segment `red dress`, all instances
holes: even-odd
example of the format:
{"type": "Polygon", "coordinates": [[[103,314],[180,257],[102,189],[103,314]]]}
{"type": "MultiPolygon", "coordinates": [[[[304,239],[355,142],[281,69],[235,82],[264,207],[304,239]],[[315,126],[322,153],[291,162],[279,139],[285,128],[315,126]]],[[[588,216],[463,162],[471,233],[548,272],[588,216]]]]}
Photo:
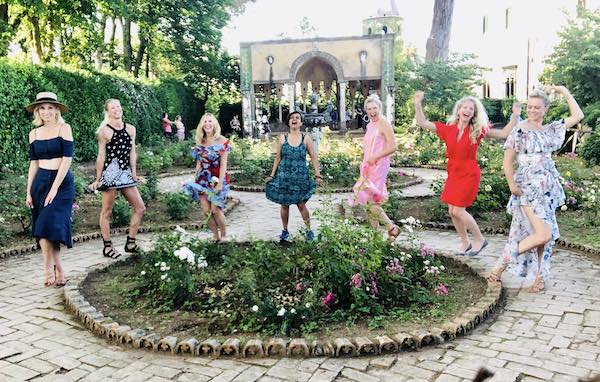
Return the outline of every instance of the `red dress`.
{"type": "Polygon", "coordinates": [[[470,128],[464,129],[462,136],[457,140],[459,130],[456,124],[449,125],[439,122],[435,122],[436,130],[438,137],[445,142],[446,148],[446,155],[448,159],[447,168],[448,177],[443,189],[440,199],[447,204],[460,207],[467,207],[472,205],[476,199],[479,187],[481,174],[477,161],[477,152],[479,144],[488,131],[484,128],[482,133],[477,139],[474,145],[469,138],[470,128]]]}

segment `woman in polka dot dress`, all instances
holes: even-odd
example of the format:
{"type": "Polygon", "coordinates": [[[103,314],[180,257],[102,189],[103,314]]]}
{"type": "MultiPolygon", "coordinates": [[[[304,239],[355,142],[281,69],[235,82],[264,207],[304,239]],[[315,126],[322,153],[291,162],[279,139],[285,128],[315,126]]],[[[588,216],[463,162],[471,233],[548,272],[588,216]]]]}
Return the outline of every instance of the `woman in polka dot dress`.
{"type": "Polygon", "coordinates": [[[133,213],[131,219],[126,243],[124,248],[125,252],[137,252],[137,247],[135,240],[138,228],[145,210],[145,206],[137,187],[139,179],[136,173],[136,166],[137,156],[135,146],[135,139],[136,131],[134,126],[125,123],[122,119],[123,112],[119,100],[109,99],[105,105],[105,118],[97,131],[99,150],[96,163],[96,180],[89,186],[93,190],[103,191],[102,200],[102,207],[99,222],[104,244],[103,253],[105,257],[117,258],[121,254],[113,247],[110,235],[110,227],[109,222],[117,194],[118,189],[133,208],[133,213]]]}

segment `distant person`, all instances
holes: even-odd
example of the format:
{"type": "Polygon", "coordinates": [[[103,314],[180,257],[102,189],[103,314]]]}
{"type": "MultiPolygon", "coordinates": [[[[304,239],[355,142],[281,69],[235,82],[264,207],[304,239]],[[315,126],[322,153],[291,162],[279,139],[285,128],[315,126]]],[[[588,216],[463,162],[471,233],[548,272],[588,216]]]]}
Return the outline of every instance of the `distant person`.
{"type": "Polygon", "coordinates": [[[334,130],[338,128],[338,113],[336,109],[334,109],[330,112],[330,116],[332,125],[332,129],[334,129],[334,130]]]}
{"type": "Polygon", "coordinates": [[[263,114],[261,119],[263,132],[264,137],[266,141],[268,141],[270,132],[271,132],[270,127],[269,121],[267,115],[263,114]]]}
{"type": "Polygon", "coordinates": [[[29,168],[27,180],[27,190],[26,203],[31,210],[32,218],[32,234],[42,251],[45,281],[44,286],[48,287],[52,285],[63,287],[67,281],[60,257],[60,244],[72,248],[71,223],[72,206],[75,196],[74,178],[70,170],[74,147],[71,127],[62,120],[61,113],[67,112],[68,108],[57,100],[57,96],[50,92],[42,92],[37,94],[36,101],[26,107],[27,111],[33,112],[34,118],[33,125],[37,126],[29,134],[29,168]]]}
{"type": "Polygon", "coordinates": [[[182,117],[178,114],[175,119],[174,123],[176,127],[176,135],[179,142],[180,142],[184,141],[185,137],[185,127],[182,121],[182,117]]]}
{"type": "Polygon", "coordinates": [[[168,115],[167,113],[163,113],[161,120],[162,122],[162,126],[164,137],[170,140],[172,137],[172,126],[173,122],[169,120],[168,115]]]}
{"type": "Polygon", "coordinates": [[[233,132],[242,138],[243,138],[243,133],[241,129],[241,125],[239,119],[238,120],[238,115],[234,115],[233,119],[230,122],[230,126],[233,132]]]}
{"type": "Polygon", "coordinates": [[[364,114],[362,109],[359,107],[356,108],[356,113],[357,129],[362,128],[366,128],[363,124],[364,120],[363,119],[364,114]]]}

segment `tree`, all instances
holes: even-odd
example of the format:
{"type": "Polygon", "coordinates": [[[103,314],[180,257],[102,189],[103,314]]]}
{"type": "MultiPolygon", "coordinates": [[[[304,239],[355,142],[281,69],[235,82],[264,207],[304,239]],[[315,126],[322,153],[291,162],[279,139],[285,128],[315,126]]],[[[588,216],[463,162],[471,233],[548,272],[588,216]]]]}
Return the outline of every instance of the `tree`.
{"type": "Polygon", "coordinates": [[[578,101],[582,106],[585,116],[584,123],[597,127],[600,117],[600,10],[590,11],[580,7],[578,11],[578,17],[569,19],[567,26],[559,33],[560,41],[546,62],[548,66],[542,76],[542,82],[559,84],[567,86],[578,101]]]}
{"type": "Polygon", "coordinates": [[[452,19],[454,4],[454,0],[435,0],[431,32],[426,44],[426,60],[448,60],[450,35],[452,23],[452,19]]]}

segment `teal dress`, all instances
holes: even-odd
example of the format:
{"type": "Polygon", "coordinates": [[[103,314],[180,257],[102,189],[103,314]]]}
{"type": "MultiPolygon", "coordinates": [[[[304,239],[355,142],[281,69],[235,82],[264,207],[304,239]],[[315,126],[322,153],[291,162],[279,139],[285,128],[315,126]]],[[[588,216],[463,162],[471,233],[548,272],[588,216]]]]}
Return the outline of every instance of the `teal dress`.
{"type": "Polygon", "coordinates": [[[307,202],[314,193],[316,186],[314,180],[310,178],[309,171],[306,159],[307,153],[307,148],[304,142],[305,135],[303,133],[301,143],[297,146],[289,145],[287,133],[284,142],[281,147],[281,160],[275,175],[271,181],[266,184],[266,196],[269,200],[282,205],[289,205],[307,202]]]}

